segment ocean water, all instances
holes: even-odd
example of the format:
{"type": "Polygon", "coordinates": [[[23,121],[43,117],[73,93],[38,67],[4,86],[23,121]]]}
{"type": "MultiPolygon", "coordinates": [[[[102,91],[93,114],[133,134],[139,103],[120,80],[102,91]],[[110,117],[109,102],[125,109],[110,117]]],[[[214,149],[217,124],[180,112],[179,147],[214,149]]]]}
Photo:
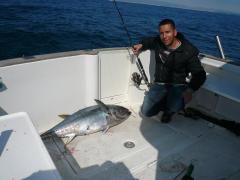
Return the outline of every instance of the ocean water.
{"type": "MultiPolygon", "coordinates": [[[[93,0],[89,1],[79,0],[19,0],[0,0],[0,60],[19,57],[76,50],[129,46],[128,38],[124,30],[116,9],[111,1],[103,0],[93,0]]],[[[149,5],[125,3],[117,2],[131,36],[134,44],[144,37],[158,35],[158,22],[165,18],[172,18],[176,23],[178,31],[183,33],[189,40],[199,48],[200,52],[216,56],[220,56],[216,43],[215,35],[219,35],[221,39],[224,51],[227,58],[240,63],[240,15],[226,14],[188,10],[149,5]]]]}

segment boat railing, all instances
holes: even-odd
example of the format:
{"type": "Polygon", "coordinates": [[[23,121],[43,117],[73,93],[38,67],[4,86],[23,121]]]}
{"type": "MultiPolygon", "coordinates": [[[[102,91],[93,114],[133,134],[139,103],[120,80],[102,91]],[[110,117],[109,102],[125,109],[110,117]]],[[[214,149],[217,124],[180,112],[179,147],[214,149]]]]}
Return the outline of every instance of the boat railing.
{"type": "Polygon", "coordinates": [[[221,58],[224,59],[225,59],[225,57],[223,49],[221,43],[220,38],[217,34],[216,36],[216,39],[219,51],[221,55],[221,58]]]}

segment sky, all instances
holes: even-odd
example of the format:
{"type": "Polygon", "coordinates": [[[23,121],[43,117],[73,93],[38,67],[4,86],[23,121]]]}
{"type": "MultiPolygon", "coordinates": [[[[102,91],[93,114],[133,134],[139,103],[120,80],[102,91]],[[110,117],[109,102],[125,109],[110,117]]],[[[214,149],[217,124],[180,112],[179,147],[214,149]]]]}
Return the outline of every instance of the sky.
{"type": "Polygon", "coordinates": [[[240,0],[180,0],[182,1],[178,0],[119,0],[121,1],[130,2],[141,3],[159,5],[171,7],[185,8],[186,9],[201,10],[212,11],[229,13],[240,14],[240,0]]]}

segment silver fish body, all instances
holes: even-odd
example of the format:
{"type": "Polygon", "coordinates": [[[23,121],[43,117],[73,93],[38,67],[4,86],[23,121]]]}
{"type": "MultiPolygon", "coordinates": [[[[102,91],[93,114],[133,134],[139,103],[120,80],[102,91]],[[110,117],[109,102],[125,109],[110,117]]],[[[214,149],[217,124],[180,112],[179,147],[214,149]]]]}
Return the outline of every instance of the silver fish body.
{"type": "Polygon", "coordinates": [[[97,100],[98,105],[88,107],[84,109],[78,111],[71,115],[66,117],[63,121],[42,135],[42,137],[49,134],[54,134],[58,136],[59,137],[74,137],[80,135],[85,135],[93,133],[100,131],[106,131],[111,127],[116,125],[122,122],[128,118],[131,114],[131,113],[128,109],[121,106],[113,105],[106,105],[101,102],[102,101],[97,100]]]}

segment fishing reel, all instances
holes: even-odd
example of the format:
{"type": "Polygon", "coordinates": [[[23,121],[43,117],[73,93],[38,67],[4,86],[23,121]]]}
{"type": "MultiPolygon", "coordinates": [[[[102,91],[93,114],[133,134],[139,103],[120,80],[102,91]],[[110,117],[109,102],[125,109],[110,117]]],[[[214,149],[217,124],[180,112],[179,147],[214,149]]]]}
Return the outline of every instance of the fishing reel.
{"type": "Polygon", "coordinates": [[[134,82],[134,85],[139,88],[140,85],[142,80],[143,79],[139,73],[135,72],[132,74],[131,80],[134,82]]]}

